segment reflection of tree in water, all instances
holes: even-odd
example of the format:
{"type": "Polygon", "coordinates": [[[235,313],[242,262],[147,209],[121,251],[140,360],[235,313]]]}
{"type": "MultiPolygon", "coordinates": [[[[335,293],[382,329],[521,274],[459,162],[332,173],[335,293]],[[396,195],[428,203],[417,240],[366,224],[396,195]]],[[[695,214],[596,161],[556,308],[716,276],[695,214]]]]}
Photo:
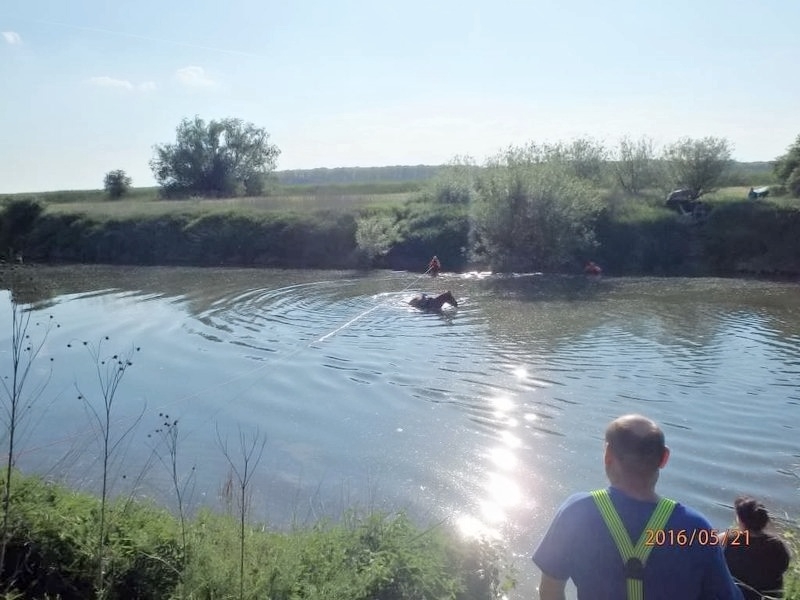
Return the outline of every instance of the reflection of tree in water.
{"type": "Polygon", "coordinates": [[[505,342],[509,340],[524,344],[534,350],[545,351],[585,336],[597,328],[608,327],[667,346],[678,346],[700,352],[714,343],[719,335],[731,325],[740,322],[756,325],[775,338],[800,338],[800,312],[796,300],[797,287],[791,284],[749,280],[644,278],[591,280],[583,277],[553,276],[524,276],[487,279],[481,282],[481,309],[489,326],[488,334],[505,342]]]}
{"type": "Polygon", "coordinates": [[[59,292],[54,281],[47,277],[42,277],[36,267],[15,265],[0,267],[0,290],[9,290],[12,302],[22,305],[42,304],[39,308],[45,308],[49,305],[48,301],[57,296],[59,292]]]}

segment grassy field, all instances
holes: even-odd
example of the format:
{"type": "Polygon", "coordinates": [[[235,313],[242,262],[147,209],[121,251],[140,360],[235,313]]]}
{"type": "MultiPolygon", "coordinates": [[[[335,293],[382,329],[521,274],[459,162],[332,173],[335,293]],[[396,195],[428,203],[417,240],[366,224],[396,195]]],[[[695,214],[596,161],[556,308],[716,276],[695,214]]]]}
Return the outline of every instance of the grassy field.
{"type": "Polygon", "coordinates": [[[258,212],[313,212],[327,210],[350,212],[376,205],[399,205],[411,197],[411,193],[369,194],[337,194],[326,193],[318,195],[292,195],[214,199],[169,200],[153,199],[144,201],[140,199],[125,199],[117,201],[99,200],[86,200],[69,202],[47,203],[46,213],[55,214],[77,213],[101,219],[180,214],[197,215],[203,214],[239,212],[249,213],[258,212]]]}
{"type": "Polygon", "coordinates": [[[175,215],[182,214],[193,216],[224,213],[303,213],[324,211],[355,212],[360,209],[381,206],[399,206],[415,195],[421,184],[416,182],[313,185],[278,185],[269,196],[208,199],[165,200],[160,197],[157,188],[134,188],[121,200],[110,200],[102,190],[62,191],[10,195],[0,198],[0,202],[23,198],[35,198],[45,205],[47,215],[79,214],[102,220],[175,215]]]}

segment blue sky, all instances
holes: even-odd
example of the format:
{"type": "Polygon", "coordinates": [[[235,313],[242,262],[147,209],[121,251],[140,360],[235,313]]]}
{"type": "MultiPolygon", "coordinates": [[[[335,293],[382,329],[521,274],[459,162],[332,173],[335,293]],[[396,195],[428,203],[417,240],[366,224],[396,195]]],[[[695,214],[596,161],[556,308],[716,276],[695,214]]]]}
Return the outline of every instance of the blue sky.
{"type": "Polygon", "coordinates": [[[124,168],[138,186],[155,184],[148,165],[154,144],[173,141],[179,120],[196,115],[206,119],[238,117],[267,129],[282,152],[278,169],[403,164],[441,164],[460,154],[481,160],[512,143],[557,141],[588,135],[612,145],[623,135],[648,135],[660,143],[710,135],[729,138],[737,160],[770,160],[783,153],[800,132],[800,34],[800,3],[796,0],[641,0],[419,1],[392,2],[348,0],[276,2],[251,0],[191,1],[2,0],[0,18],[0,193],[101,187],[105,172],[124,168]]]}

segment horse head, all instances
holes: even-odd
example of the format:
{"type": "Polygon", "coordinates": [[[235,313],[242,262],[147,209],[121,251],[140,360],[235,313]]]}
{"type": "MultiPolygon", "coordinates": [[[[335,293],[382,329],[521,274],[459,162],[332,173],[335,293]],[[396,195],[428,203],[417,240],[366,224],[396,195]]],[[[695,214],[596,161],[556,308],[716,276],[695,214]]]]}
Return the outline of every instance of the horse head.
{"type": "Polygon", "coordinates": [[[458,308],[458,303],[450,291],[446,291],[438,297],[442,300],[442,304],[448,303],[454,307],[458,308]]]}

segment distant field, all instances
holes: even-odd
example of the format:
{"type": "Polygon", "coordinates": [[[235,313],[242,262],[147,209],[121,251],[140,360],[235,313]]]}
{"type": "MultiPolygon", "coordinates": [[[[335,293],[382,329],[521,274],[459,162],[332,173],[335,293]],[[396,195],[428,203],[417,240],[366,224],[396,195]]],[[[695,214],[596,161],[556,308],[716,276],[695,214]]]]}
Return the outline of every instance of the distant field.
{"type": "Polygon", "coordinates": [[[279,196],[218,199],[168,200],[151,200],[147,201],[128,199],[116,201],[101,200],[96,201],[60,202],[47,205],[46,211],[53,214],[80,213],[102,218],[124,218],[165,214],[205,214],[219,212],[312,212],[327,210],[347,212],[371,206],[391,204],[399,204],[411,197],[411,193],[393,193],[395,194],[337,195],[328,194],[311,196],[279,196]]]}
{"type": "Polygon", "coordinates": [[[420,182],[365,182],[340,184],[300,184],[276,186],[269,196],[214,199],[165,200],[160,197],[158,188],[133,188],[122,200],[110,200],[102,190],[75,190],[6,195],[0,198],[0,204],[14,198],[34,198],[46,205],[46,212],[53,214],[80,213],[103,218],[125,218],[166,214],[205,214],[215,212],[314,212],[325,210],[348,212],[372,206],[398,205],[411,198],[420,188],[420,182]]]}

